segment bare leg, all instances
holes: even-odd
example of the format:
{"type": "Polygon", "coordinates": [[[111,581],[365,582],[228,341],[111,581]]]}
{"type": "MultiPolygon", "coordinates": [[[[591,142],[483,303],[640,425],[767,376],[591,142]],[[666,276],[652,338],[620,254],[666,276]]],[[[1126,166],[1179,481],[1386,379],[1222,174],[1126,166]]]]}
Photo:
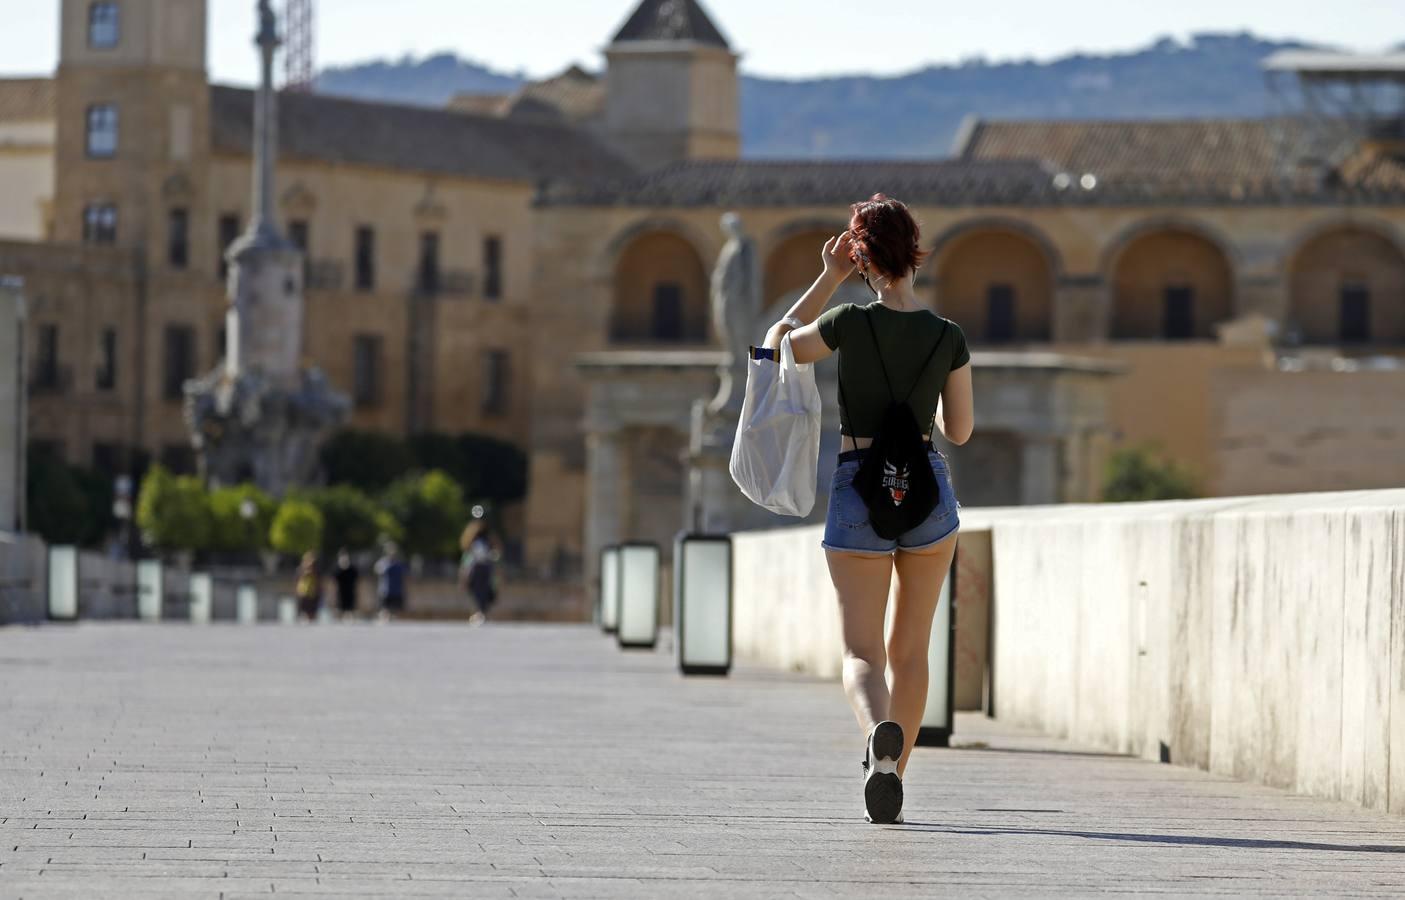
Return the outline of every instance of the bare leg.
{"type": "Polygon", "coordinates": [[[890,717],[902,726],[905,746],[899,765],[899,775],[904,772],[919,729],[928,694],[928,657],[931,629],[942,584],[950,568],[957,543],[955,535],[934,546],[917,552],[898,551],[895,563],[898,581],[892,630],[887,643],[887,655],[892,674],[890,717]]]}
{"type": "Polygon", "coordinates": [[[876,723],[889,717],[889,690],[885,679],[886,659],[883,629],[893,562],[891,555],[867,556],[826,550],[831,577],[839,599],[844,646],[843,679],[845,690],[860,726],[866,736],[876,723]]]}

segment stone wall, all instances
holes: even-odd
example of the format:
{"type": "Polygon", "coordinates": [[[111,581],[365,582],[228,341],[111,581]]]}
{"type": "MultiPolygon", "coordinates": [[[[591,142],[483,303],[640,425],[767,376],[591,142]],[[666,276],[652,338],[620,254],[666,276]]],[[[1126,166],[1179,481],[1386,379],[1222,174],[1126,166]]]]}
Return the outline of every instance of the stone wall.
{"type": "MultiPolygon", "coordinates": [[[[1405,489],[1147,504],[1092,505],[963,511],[963,540],[979,546],[989,535],[989,551],[993,661],[989,678],[982,685],[998,718],[1094,746],[1392,812],[1405,812],[1405,489]]],[[[802,528],[736,535],[736,652],[742,658],[828,677],[838,675],[838,617],[816,529],[802,528]]],[[[958,559],[957,701],[969,707],[982,666],[964,648],[981,624],[962,610],[985,585],[981,559],[962,560],[958,559]]]]}

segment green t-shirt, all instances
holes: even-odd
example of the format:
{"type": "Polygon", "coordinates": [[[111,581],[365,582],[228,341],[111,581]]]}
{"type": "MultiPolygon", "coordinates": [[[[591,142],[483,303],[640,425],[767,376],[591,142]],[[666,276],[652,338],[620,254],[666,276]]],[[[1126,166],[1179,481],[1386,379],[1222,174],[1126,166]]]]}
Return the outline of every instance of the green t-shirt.
{"type": "Polygon", "coordinates": [[[843,433],[858,437],[873,437],[889,404],[901,400],[912,390],[908,402],[923,433],[930,429],[948,374],[971,361],[966,339],[960,327],[928,310],[901,312],[876,302],[863,306],[844,304],[827,310],[817,321],[818,331],[828,347],[839,353],[839,376],[841,384],[841,420],[843,433]],[[884,365],[891,380],[891,395],[884,379],[884,365]],[[882,364],[876,351],[882,347],[882,364]],[[871,319],[872,333],[864,318],[871,319]]]}

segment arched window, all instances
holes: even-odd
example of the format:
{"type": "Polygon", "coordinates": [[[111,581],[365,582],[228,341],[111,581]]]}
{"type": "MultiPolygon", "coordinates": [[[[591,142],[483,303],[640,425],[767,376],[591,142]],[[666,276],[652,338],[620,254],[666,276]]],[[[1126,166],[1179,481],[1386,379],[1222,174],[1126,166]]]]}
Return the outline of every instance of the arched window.
{"type": "Polygon", "coordinates": [[[698,344],[708,341],[708,277],[698,253],[687,240],[671,232],[657,231],[637,236],[621,253],[614,270],[614,303],[610,328],[612,341],[624,343],[657,343],[698,344]]]}
{"type": "Polygon", "coordinates": [[[1228,259],[1218,245],[1192,231],[1170,227],[1146,232],[1132,239],[1116,256],[1111,277],[1113,296],[1112,338],[1130,340],[1175,340],[1214,339],[1216,325],[1232,317],[1233,273],[1228,259]]]}
{"type": "Polygon", "coordinates": [[[986,344],[1047,341],[1051,338],[1054,273],[1048,256],[1034,239],[1014,231],[993,227],[973,229],[943,244],[935,262],[937,282],[936,311],[958,323],[972,342],[986,344]]]}
{"type": "Polygon", "coordinates": [[[1308,344],[1405,343],[1405,257],[1393,243],[1380,235],[1362,228],[1342,227],[1319,234],[1302,246],[1292,258],[1289,268],[1290,315],[1289,334],[1308,344]]]}

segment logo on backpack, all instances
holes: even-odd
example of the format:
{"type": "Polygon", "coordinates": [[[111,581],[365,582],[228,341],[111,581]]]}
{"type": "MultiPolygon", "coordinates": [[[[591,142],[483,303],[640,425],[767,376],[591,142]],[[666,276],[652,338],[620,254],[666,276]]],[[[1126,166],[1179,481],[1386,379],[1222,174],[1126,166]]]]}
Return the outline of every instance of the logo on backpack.
{"type": "Polygon", "coordinates": [[[895,506],[901,506],[909,487],[909,466],[903,466],[900,470],[893,464],[885,461],[883,478],[880,485],[887,490],[895,506]]]}

